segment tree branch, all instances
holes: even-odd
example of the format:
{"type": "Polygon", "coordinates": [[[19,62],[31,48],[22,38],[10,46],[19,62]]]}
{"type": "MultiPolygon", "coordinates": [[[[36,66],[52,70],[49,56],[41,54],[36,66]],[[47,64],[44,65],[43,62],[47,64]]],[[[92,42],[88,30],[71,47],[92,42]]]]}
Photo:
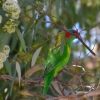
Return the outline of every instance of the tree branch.
{"type": "Polygon", "coordinates": [[[95,90],[87,93],[81,93],[77,95],[73,95],[62,97],[47,98],[46,100],[80,100],[91,97],[95,96],[100,95],[100,89],[97,89],[99,90],[95,90]]]}
{"type": "MultiPolygon", "coordinates": [[[[21,78],[21,82],[31,83],[42,84],[43,80],[43,78],[36,79],[28,78],[21,78]]],[[[13,80],[13,77],[9,75],[0,75],[0,79],[7,81],[8,80],[13,80]]],[[[17,76],[15,79],[15,82],[18,82],[19,80],[17,76]]]]}

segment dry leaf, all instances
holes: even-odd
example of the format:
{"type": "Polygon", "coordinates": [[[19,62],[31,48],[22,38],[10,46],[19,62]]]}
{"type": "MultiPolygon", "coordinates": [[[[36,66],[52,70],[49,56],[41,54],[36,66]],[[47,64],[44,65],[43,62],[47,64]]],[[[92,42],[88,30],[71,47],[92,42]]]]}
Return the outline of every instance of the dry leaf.
{"type": "Polygon", "coordinates": [[[31,67],[26,71],[25,76],[26,77],[28,78],[29,77],[34,73],[40,70],[44,69],[44,64],[39,64],[37,65],[36,65],[32,67],[31,67]]]}
{"type": "Polygon", "coordinates": [[[52,84],[55,90],[62,96],[63,96],[61,92],[57,83],[58,82],[52,81],[52,84]]]}
{"type": "Polygon", "coordinates": [[[34,54],[32,58],[31,66],[34,66],[36,62],[38,56],[42,48],[43,47],[41,47],[37,49],[34,54]]]}
{"type": "Polygon", "coordinates": [[[19,86],[20,86],[21,74],[21,70],[20,66],[18,62],[16,62],[16,70],[18,74],[19,82],[19,86]]]}
{"type": "Polygon", "coordinates": [[[32,94],[27,91],[29,90],[20,90],[18,93],[24,96],[34,96],[32,94]]]}

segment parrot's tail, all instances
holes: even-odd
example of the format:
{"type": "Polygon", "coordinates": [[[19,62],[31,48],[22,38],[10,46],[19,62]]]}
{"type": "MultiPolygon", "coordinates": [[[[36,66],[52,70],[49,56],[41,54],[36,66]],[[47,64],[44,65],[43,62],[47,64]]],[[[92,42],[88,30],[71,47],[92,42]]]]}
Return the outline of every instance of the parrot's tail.
{"type": "Polygon", "coordinates": [[[43,91],[43,95],[46,96],[48,90],[52,80],[53,80],[54,74],[54,70],[52,71],[51,72],[47,74],[45,79],[43,91]]]}

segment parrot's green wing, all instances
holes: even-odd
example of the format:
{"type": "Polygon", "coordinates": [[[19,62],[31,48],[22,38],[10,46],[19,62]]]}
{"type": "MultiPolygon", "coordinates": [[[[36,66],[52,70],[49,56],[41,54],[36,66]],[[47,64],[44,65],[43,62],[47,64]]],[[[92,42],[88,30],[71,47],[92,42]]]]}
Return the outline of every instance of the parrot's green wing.
{"type": "MultiPolygon", "coordinates": [[[[44,72],[44,76],[43,74],[44,77],[53,70],[53,69],[58,68],[59,71],[59,64],[61,68],[62,67],[67,63],[67,62],[69,58],[70,54],[70,49],[68,45],[65,45],[64,47],[64,51],[62,55],[60,55],[60,47],[55,48],[57,49],[51,50],[49,51],[48,56],[46,62],[46,68],[44,72]],[[66,62],[65,60],[66,58],[66,62]],[[63,65],[62,63],[63,61],[63,65]]],[[[61,70],[61,69],[60,68],[60,70],[61,70]]]]}

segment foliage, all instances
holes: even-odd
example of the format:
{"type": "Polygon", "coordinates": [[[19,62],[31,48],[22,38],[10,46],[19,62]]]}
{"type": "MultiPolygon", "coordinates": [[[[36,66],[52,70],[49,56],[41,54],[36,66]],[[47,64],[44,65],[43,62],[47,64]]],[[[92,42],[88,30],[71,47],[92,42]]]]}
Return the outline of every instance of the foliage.
{"type": "MultiPolygon", "coordinates": [[[[99,82],[100,72],[99,63],[100,38],[99,40],[100,34],[99,28],[100,22],[100,11],[99,13],[100,0],[18,0],[16,5],[16,1],[12,0],[18,9],[18,14],[16,19],[11,16],[14,14],[15,9],[9,11],[8,8],[10,9],[8,5],[7,10],[3,9],[3,3],[7,0],[1,0],[0,3],[0,50],[2,51],[3,47],[7,44],[10,48],[10,52],[9,56],[5,62],[3,67],[0,71],[1,76],[0,77],[0,100],[4,98],[15,100],[26,99],[24,98],[31,100],[33,97],[33,100],[40,100],[46,98],[42,95],[43,81],[44,80],[42,77],[45,66],[44,66],[48,51],[55,43],[57,35],[63,28],[67,30],[73,27],[79,31],[81,36],[84,41],[97,55],[95,58],[91,53],[87,54],[88,50],[77,40],[73,42],[71,58],[68,64],[60,74],[56,81],[54,80],[47,94],[54,97],[59,96],[63,96],[76,93],[76,94],[81,93],[88,92],[99,88],[100,83],[99,82]],[[17,66],[16,64],[17,61],[17,66]],[[21,73],[21,78],[20,76],[21,73]]],[[[62,42],[61,49],[62,51],[63,44],[62,42]]]]}

